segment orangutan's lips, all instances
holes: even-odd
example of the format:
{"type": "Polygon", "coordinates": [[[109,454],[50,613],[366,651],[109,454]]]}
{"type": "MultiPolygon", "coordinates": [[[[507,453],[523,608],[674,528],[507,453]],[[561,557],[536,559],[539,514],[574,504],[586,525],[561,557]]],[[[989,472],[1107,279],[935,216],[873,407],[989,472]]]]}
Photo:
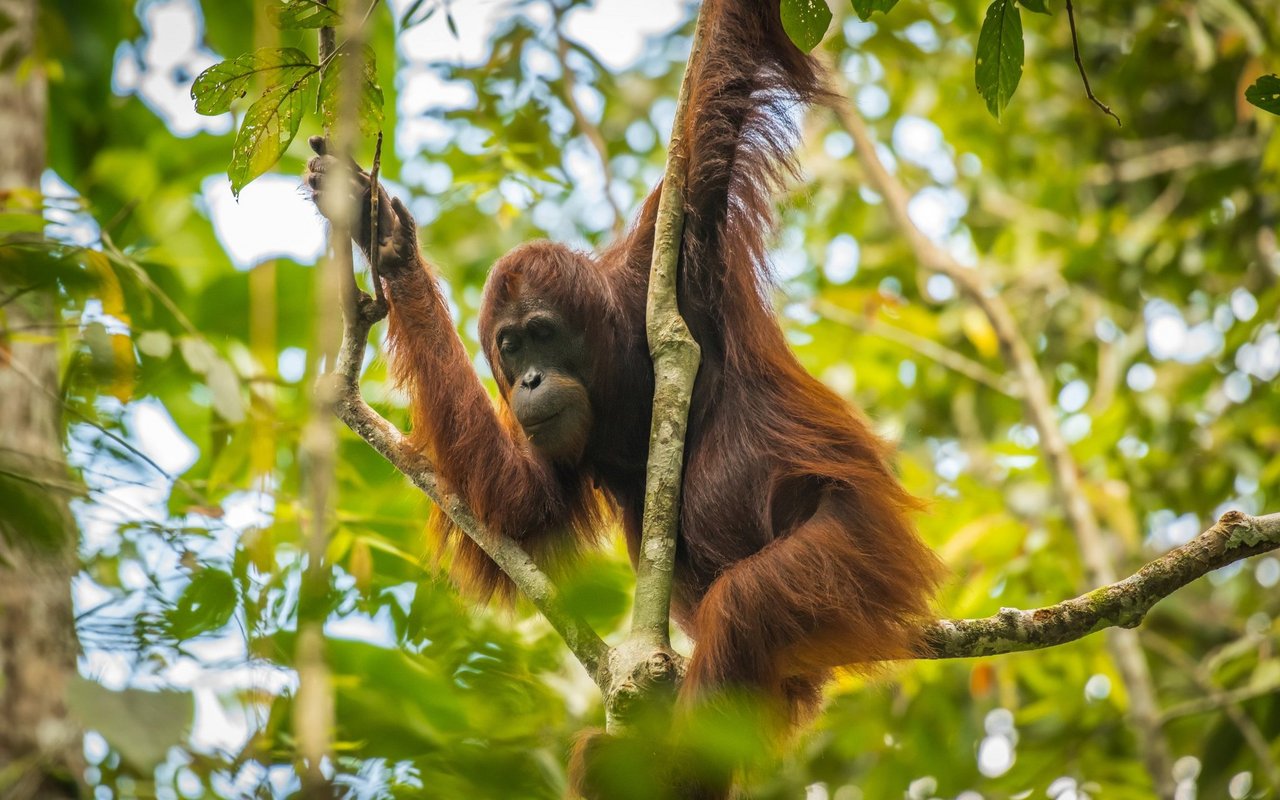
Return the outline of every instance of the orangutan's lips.
{"type": "Polygon", "coordinates": [[[534,433],[538,428],[542,427],[556,419],[561,414],[561,410],[532,422],[526,423],[521,423],[526,433],[534,433]]]}

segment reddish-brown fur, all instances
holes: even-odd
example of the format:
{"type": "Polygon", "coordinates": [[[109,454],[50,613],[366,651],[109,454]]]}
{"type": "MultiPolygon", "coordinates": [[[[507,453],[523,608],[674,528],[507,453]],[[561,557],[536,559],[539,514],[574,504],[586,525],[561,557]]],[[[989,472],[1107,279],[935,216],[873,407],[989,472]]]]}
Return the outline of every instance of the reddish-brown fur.
{"type": "MultiPolygon", "coordinates": [[[[751,689],[777,701],[795,721],[814,711],[828,670],[842,665],[871,670],[877,661],[909,657],[943,570],[909,521],[918,504],[893,477],[889,446],[872,431],[863,415],[806,372],[790,351],[772,311],[765,258],[772,188],[791,173],[795,115],[806,103],[826,99],[824,78],[815,61],[794,48],[781,28],[777,0],[707,0],[702,13],[711,15],[709,42],[697,69],[686,136],[690,154],[679,290],[680,309],[703,351],[690,414],[673,614],[696,643],[683,692],[693,698],[725,685],[751,689]]],[[[437,287],[424,266],[403,270],[387,280],[394,373],[412,395],[414,443],[431,457],[447,485],[462,495],[486,525],[519,539],[541,563],[549,563],[592,541],[601,527],[597,485],[618,512],[634,559],[639,537],[653,382],[643,323],[657,194],[654,190],[630,234],[595,257],[541,242],[518,247],[496,265],[486,288],[480,328],[487,355],[494,364],[493,314],[519,296],[548,298],[588,339],[593,360],[585,378],[594,418],[580,461],[553,465],[538,456],[508,412],[495,412],[455,331],[437,287]]],[[[485,595],[511,590],[494,564],[441,518],[439,527],[455,549],[454,565],[461,582],[485,595]]]]}

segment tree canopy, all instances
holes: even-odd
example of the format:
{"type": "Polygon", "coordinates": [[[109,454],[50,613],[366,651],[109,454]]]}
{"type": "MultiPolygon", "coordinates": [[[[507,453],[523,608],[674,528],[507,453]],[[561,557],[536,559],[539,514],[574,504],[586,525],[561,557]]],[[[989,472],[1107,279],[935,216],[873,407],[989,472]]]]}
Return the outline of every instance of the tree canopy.
{"type": "MultiPolygon", "coordinates": [[[[307,0],[40,2],[39,47],[2,79],[36,68],[47,74],[47,163],[39,185],[0,193],[0,369],[15,342],[55,342],[68,477],[0,473],[0,531],[12,540],[48,531],[48,497],[72,497],[80,565],[71,585],[81,656],[66,706],[85,730],[83,779],[91,791],[123,797],[286,796],[300,788],[309,729],[300,725],[299,630],[321,630],[334,727],[324,773],[351,797],[561,797],[570,738],[604,719],[597,688],[544,617],[526,602],[505,613],[460,598],[422,535],[430,504],[361,437],[343,429],[326,449],[332,476],[316,515],[313,386],[322,370],[315,327],[342,309],[316,304],[324,231],[299,188],[308,137],[343,119],[336,92],[346,61],[359,61],[353,153],[368,166],[381,130],[381,181],[413,210],[475,361],[478,294],[490,265],[514,244],[544,236],[587,248],[610,240],[662,173],[696,6],[562,0],[322,2],[307,0]],[[5,307],[34,292],[53,300],[52,321],[18,325],[5,307]],[[317,29],[338,27],[332,56],[318,50],[317,29]]],[[[800,177],[778,200],[774,299],[790,342],[808,370],[865,410],[899,447],[897,466],[908,489],[929,502],[918,524],[952,570],[938,616],[964,620],[1053,605],[1119,579],[1190,541],[1227,512],[1280,512],[1280,105],[1280,21],[1263,0],[1151,3],[911,0],[780,0],[793,40],[831,62],[848,105],[805,115],[800,177]]],[[[1262,798],[1280,792],[1280,556],[1231,562],[1154,605],[1139,627],[1005,656],[905,662],[878,681],[841,677],[821,718],[783,751],[759,742],[748,724],[703,731],[708,752],[746,756],[751,797],[1143,798],[1176,790],[1179,796],[1262,798]]],[[[556,580],[566,609],[616,643],[630,616],[635,580],[620,540],[556,580]]],[[[404,429],[409,414],[378,353],[379,325],[360,369],[362,393],[378,413],[404,429]]]]}

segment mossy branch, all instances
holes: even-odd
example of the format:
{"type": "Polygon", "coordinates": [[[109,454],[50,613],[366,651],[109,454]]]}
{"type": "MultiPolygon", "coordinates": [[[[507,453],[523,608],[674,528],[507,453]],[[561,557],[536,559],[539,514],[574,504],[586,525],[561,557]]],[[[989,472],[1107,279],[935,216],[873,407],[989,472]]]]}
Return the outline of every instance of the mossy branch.
{"type": "Polygon", "coordinates": [[[1033,610],[1003,609],[996,615],[981,619],[944,619],[929,626],[920,658],[934,659],[979,657],[1045,648],[1075,641],[1088,635],[1112,627],[1135,628],[1158,601],[1212,571],[1248,557],[1280,548],[1280,513],[1256,517],[1233,511],[1225,513],[1217,523],[1188,543],[1166,553],[1127,578],[1054,605],[1033,610]]]}

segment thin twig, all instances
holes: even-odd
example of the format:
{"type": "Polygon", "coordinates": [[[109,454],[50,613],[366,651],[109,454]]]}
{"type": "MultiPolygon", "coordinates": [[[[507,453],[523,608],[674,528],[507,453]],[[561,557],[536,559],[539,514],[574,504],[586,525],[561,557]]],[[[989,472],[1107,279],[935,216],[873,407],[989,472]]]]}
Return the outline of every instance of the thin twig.
{"type": "Polygon", "coordinates": [[[588,119],[574,96],[576,85],[576,79],[568,62],[569,44],[560,27],[560,21],[557,20],[556,28],[557,46],[556,51],[562,74],[564,90],[562,99],[573,116],[576,125],[594,149],[601,163],[605,198],[613,214],[613,230],[615,235],[622,235],[625,225],[625,216],[612,194],[613,175],[606,142],[599,128],[588,119]]]}
{"type": "Polygon", "coordinates": [[[375,302],[382,307],[387,306],[379,270],[380,256],[380,213],[379,178],[383,139],[383,134],[380,130],[376,135],[375,151],[370,172],[370,237],[368,258],[374,292],[375,302]]]}
{"type": "Polygon", "coordinates": [[[1205,665],[1193,659],[1166,638],[1152,631],[1145,631],[1143,638],[1148,646],[1165,657],[1175,669],[1186,674],[1196,686],[1197,690],[1218,701],[1225,716],[1236,727],[1242,738],[1252,751],[1260,769],[1272,787],[1280,787],[1280,771],[1270,752],[1270,745],[1252,718],[1237,705],[1222,701],[1225,692],[1215,681],[1205,665]]]}
{"type": "Polygon", "coordinates": [[[1260,141],[1253,137],[1239,137],[1206,142],[1190,141],[1177,143],[1130,155],[1117,155],[1114,163],[1097,164],[1085,172],[1085,182],[1096,185],[1107,185],[1118,182],[1135,182],[1166,173],[1175,173],[1191,169],[1202,171],[1211,168],[1221,168],[1235,163],[1260,158],[1263,149],[1260,141]]]}
{"type": "Polygon", "coordinates": [[[1009,397],[1016,398],[1021,396],[1021,389],[1004,375],[999,374],[979,363],[926,337],[876,318],[854,312],[826,300],[817,299],[812,304],[814,311],[826,319],[895,343],[911,350],[924,357],[1009,397]]]}
{"type": "Polygon", "coordinates": [[[1122,127],[1122,123],[1119,117],[1113,112],[1111,108],[1094,95],[1081,57],[1072,0],[1066,0],[1065,4],[1067,11],[1072,42],[1074,59],[1083,82],[1088,99],[1105,113],[1115,119],[1118,125],[1122,127]]]}
{"type": "Polygon", "coordinates": [[[327,378],[336,384],[331,390],[335,400],[333,411],[349,428],[368,443],[430,498],[461,530],[484,550],[543,615],[564,640],[570,650],[602,689],[608,688],[608,676],[603,668],[610,649],[583,618],[565,604],[556,586],[513,538],[485,528],[461,498],[441,487],[431,465],[407,445],[404,435],[364,401],[359,388],[359,379],[371,325],[385,317],[385,307],[379,309],[367,295],[361,294],[357,313],[346,317],[343,338],[334,370],[327,378]]]}

